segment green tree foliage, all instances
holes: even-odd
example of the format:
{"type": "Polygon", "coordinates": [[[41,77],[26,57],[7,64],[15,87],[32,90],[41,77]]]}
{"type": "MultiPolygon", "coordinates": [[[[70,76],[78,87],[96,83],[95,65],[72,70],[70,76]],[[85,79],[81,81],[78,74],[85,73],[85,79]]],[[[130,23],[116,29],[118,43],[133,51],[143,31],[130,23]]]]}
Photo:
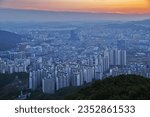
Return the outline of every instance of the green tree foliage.
{"type": "Polygon", "coordinates": [[[103,80],[96,81],[94,82],[90,85],[84,88],[83,88],[79,91],[73,95],[66,97],[66,99],[84,100],[139,100],[137,99],[141,100],[150,99],[150,79],[141,77],[142,76],[130,75],[119,75],[121,76],[114,77],[110,77],[103,80]]]}
{"type": "Polygon", "coordinates": [[[25,89],[28,87],[28,80],[29,74],[27,73],[15,73],[11,74],[0,74],[0,99],[6,99],[4,100],[9,99],[16,99],[20,92],[20,90],[25,89]]]}

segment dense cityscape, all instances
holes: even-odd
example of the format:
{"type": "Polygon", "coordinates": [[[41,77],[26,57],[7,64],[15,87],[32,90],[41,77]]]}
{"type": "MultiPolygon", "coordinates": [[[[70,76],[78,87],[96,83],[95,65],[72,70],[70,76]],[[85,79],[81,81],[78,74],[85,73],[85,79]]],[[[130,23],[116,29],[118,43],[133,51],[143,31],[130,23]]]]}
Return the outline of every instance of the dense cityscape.
{"type": "Polygon", "coordinates": [[[17,28],[13,26],[13,29],[10,25],[6,26],[6,24],[1,24],[1,29],[16,33],[22,37],[22,42],[17,44],[16,48],[10,50],[4,51],[0,51],[0,73],[12,73],[25,72],[29,73],[28,84],[28,88],[32,91],[40,90],[44,93],[52,94],[56,92],[56,91],[65,87],[76,86],[81,86],[90,83],[95,80],[101,80],[107,77],[112,76],[117,76],[123,74],[133,74],[142,76],[150,78],[150,31],[149,27],[147,27],[137,22],[104,22],[100,23],[96,22],[93,23],[74,22],[70,23],[60,23],[59,26],[55,23],[50,23],[35,25],[31,28],[30,24],[19,24],[17,28]],[[127,28],[126,25],[130,25],[127,28]],[[21,28],[25,26],[25,28],[21,28]]]}

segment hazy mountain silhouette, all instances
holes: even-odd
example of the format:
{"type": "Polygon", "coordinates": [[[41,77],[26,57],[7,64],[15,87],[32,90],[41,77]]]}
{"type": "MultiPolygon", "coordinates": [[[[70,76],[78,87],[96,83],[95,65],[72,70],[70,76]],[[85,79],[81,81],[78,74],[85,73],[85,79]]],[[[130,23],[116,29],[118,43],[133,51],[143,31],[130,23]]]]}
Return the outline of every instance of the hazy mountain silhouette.
{"type": "Polygon", "coordinates": [[[38,21],[36,22],[41,21],[92,21],[106,20],[104,21],[111,20],[139,20],[146,19],[150,18],[150,14],[127,14],[109,13],[94,13],[76,12],[59,12],[45,11],[27,10],[8,9],[7,9],[0,9],[0,21],[35,21],[33,22],[38,21]]]}
{"type": "Polygon", "coordinates": [[[15,45],[21,42],[21,36],[17,34],[6,31],[4,31],[0,30],[0,51],[12,49],[13,48],[17,46],[15,45]]]}

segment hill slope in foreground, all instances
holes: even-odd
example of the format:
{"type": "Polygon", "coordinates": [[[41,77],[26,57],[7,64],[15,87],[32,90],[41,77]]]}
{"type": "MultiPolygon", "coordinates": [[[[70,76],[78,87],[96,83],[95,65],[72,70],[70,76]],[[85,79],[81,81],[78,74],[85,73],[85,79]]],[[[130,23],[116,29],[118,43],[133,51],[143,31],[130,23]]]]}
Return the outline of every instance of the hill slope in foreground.
{"type": "Polygon", "coordinates": [[[15,45],[21,42],[21,36],[17,34],[5,31],[0,30],[0,51],[3,51],[11,49],[17,46],[15,45]]]}
{"type": "Polygon", "coordinates": [[[87,100],[139,100],[137,99],[141,100],[150,99],[150,79],[141,77],[142,76],[130,75],[123,75],[115,77],[110,77],[100,81],[96,81],[91,84],[93,85],[88,86],[84,88],[83,88],[75,94],[69,97],[66,98],[68,99],[73,99],[80,100],[78,99],[87,100]]]}

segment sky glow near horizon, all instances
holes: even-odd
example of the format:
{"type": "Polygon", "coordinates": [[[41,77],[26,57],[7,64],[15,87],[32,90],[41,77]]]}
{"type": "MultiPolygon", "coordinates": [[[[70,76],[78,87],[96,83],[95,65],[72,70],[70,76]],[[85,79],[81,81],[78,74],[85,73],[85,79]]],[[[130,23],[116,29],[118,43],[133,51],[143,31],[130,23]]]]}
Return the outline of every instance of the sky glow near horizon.
{"type": "Polygon", "coordinates": [[[96,12],[115,13],[150,13],[150,0],[0,0],[0,8],[5,8],[24,9],[28,9],[39,10],[58,11],[66,11],[85,12],[96,12]]]}

